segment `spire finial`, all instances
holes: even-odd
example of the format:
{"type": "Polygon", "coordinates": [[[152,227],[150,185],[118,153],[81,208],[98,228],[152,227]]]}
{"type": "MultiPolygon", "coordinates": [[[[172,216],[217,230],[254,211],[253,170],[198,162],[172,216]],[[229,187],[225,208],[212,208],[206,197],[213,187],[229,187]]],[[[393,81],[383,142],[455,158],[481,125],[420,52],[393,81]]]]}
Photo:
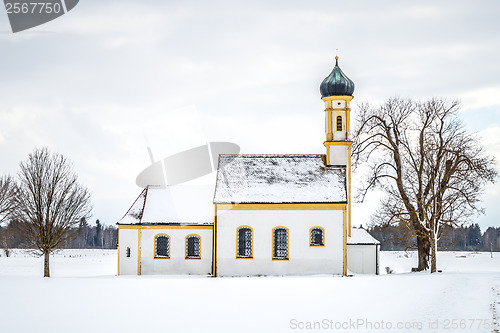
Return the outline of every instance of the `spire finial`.
{"type": "Polygon", "coordinates": [[[338,61],[339,57],[336,55],[335,59],[336,61],[336,66],[338,66],[338,61]]]}

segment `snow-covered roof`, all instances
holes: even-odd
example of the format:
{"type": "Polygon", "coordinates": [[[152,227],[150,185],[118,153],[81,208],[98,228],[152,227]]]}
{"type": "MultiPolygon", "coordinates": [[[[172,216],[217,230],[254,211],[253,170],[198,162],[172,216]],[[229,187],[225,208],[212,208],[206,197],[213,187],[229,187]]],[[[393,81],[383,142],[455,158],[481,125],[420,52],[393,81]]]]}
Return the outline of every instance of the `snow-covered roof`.
{"type": "Polygon", "coordinates": [[[327,167],[323,161],[324,155],[290,155],[219,155],[219,164],[214,199],[214,203],[347,203],[345,167],[327,167]]]}
{"type": "Polygon", "coordinates": [[[365,229],[360,228],[358,229],[354,228],[352,229],[351,230],[351,237],[348,237],[347,242],[347,244],[353,244],[351,245],[359,244],[357,245],[372,244],[380,244],[380,242],[369,234],[365,229]]]}
{"type": "Polygon", "coordinates": [[[140,223],[147,224],[211,224],[213,220],[213,208],[212,201],[214,186],[175,185],[173,186],[149,186],[145,188],[118,224],[136,224],[140,223]]]}

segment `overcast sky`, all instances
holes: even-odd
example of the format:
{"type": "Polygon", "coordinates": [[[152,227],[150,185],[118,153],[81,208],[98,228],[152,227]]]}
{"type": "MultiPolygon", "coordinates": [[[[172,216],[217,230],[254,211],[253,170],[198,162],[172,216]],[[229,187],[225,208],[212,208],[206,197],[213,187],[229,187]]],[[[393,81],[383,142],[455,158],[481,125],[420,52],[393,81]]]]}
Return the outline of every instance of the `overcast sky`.
{"type": "MultiPolygon", "coordinates": [[[[93,193],[94,218],[111,225],[120,219],[140,192],[135,177],[150,164],[148,144],[156,160],[210,141],[229,141],[241,145],[241,153],[324,153],[324,114],[318,86],[334,67],[334,55],[339,54],[341,68],[356,84],[352,106],[354,114],[360,102],[379,103],[394,95],[422,99],[438,96],[462,101],[461,117],[469,130],[479,133],[488,152],[500,161],[500,20],[500,2],[494,1],[226,1],[176,1],[82,0],[72,11],[56,20],[22,33],[12,34],[5,10],[0,9],[0,173],[16,174],[19,164],[36,147],[45,146],[70,158],[82,181],[93,193]]],[[[487,226],[500,226],[500,183],[487,187],[484,199],[486,215],[476,219],[484,231],[487,226]]],[[[376,202],[372,199],[354,209],[354,224],[367,223],[376,202]]]]}

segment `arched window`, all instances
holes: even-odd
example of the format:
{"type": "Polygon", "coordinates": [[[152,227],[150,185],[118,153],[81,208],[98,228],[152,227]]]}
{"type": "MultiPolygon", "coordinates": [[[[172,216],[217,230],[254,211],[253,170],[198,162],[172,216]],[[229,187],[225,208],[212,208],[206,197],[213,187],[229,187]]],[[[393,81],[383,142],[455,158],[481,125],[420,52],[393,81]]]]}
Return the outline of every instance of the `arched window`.
{"type": "Polygon", "coordinates": [[[251,258],[253,257],[252,238],[252,228],[248,227],[239,227],[237,230],[237,258],[251,258]]]}
{"type": "Polygon", "coordinates": [[[336,121],[336,130],[338,131],[342,131],[342,116],[337,116],[336,121]]]}
{"type": "Polygon", "coordinates": [[[168,235],[164,234],[159,234],[155,236],[155,258],[169,258],[170,256],[170,239],[168,235]]]}
{"type": "Polygon", "coordinates": [[[320,227],[314,227],[310,229],[310,246],[324,246],[324,229],[320,227]]]}
{"type": "Polygon", "coordinates": [[[273,229],[273,259],[284,260],[288,260],[288,229],[284,227],[277,227],[273,229]]]}
{"type": "Polygon", "coordinates": [[[193,235],[195,234],[186,236],[186,259],[201,259],[201,254],[200,250],[201,246],[201,240],[199,235],[193,235]]]}
{"type": "Polygon", "coordinates": [[[131,252],[130,247],[127,247],[126,252],[126,257],[130,257],[131,256],[131,252]]]}

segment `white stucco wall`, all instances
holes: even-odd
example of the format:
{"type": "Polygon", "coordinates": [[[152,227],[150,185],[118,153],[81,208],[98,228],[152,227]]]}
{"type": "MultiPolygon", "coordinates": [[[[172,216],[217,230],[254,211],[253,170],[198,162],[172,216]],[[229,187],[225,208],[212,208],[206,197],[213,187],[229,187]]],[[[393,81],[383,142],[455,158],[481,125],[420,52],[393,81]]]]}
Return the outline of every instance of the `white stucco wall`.
{"type": "Polygon", "coordinates": [[[217,275],[222,276],[293,275],[328,274],[343,274],[343,210],[225,210],[218,211],[217,226],[217,275]],[[236,259],[236,229],[244,224],[253,228],[253,259],[236,259]],[[289,260],[273,260],[273,241],[272,228],[282,226],[289,228],[289,260]],[[325,246],[310,246],[310,227],[320,226],[325,229],[324,238],[325,246]]]}
{"type": "Polygon", "coordinates": [[[119,262],[118,273],[120,275],[137,275],[138,259],[138,229],[125,229],[119,228],[119,249],[118,258],[119,262]],[[131,248],[130,249],[130,257],[126,257],[127,247],[131,248]]]}
{"type": "Polygon", "coordinates": [[[331,145],[330,147],[329,145],[330,152],[329,150],[330,158],[330,165],[348,165],[348,146],[346,145],[331,145]]]}
{"type": "Polygon", "coordinates": [[[362,274],[377,274],[377,259],[378,255],[377,252],[379,248],[376,244],[361,245],[347,244],[347,258],[348,270],[353,273],[362,274]]]}
{"type": "Polygon", "coordinates": [[[158,228],[150,229],[146,226],[141,232],[141,275],[160,274],[182,274],[205,275],[211,274],[212,265],[213,241],[212,226],[210,229],[189,227],[190,228],[168,228],[162,229],[158,228]],[[156,234],[167,234],[170,238],[170,259],[160,258],[154,258],[154,239],[156,234]],[[195,234],[201,237],[201,246],[200,251],[201,255],[201,259],[185,259],[185,238],[191,234],[195,234]]]}

